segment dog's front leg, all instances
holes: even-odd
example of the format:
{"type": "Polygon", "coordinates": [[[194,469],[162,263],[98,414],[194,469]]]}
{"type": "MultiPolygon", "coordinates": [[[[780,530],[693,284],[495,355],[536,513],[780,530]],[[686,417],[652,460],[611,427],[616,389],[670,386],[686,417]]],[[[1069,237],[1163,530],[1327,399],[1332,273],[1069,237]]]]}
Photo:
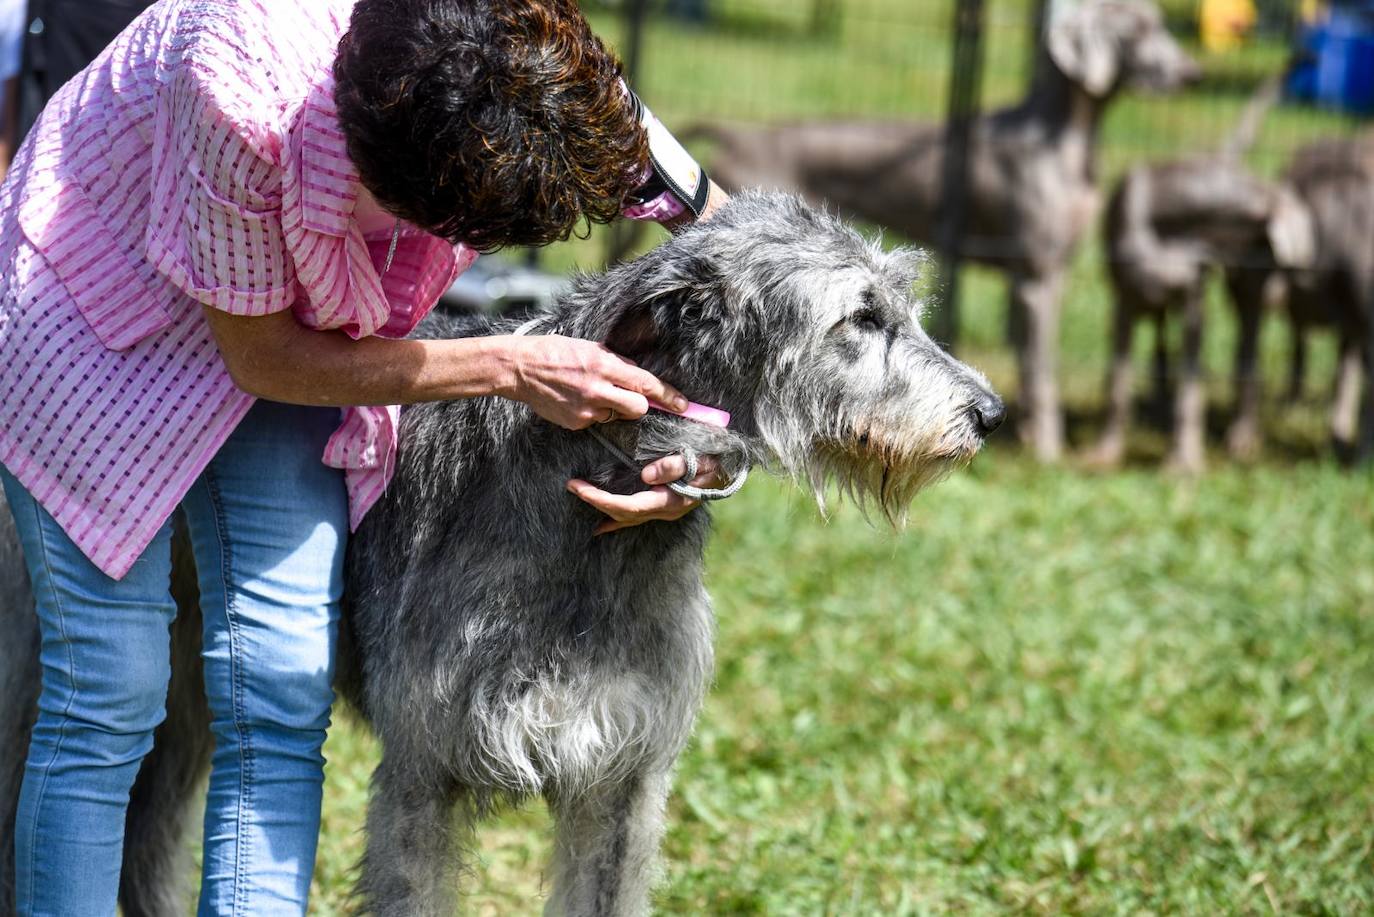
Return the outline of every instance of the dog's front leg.
{"type": "Polygon", "coordinates": [[[1291,342],[1289,374],[1289,381],[1285,397],[1286,402],[1293,404],[1301,403],[1305,387],[1308,345],[1308,328],[1305,322],[1292,318],[1291,323],[1291,342]]]}
{"type": "Polygon", "coordinates": [[[1175,398],[1175,427],[1174,444],[1168,464],[1173,470],[1188,473],[1200,472],[1204,465],[1204,450],[1206,395],[1202,374],[1201,357],[1203,325],[1203,291],[1199,286],[1189,291],[1183,315],[1183,344],[1179,378],[1175,398]]]}
{"type": "Polygon", "coordinates": [[[1113,319],[1113,350],[1107,385],[1108,403],[1107,420],[1100,440],[1088,457],[1089,464],[1102,467],[1115,467],[1124,457],[1132,407],[1132,340],[1136,317],[1135,312],[1118,294],[1113,319]]]}
{"type": "Polygon", "coordinates": [[[458,788],[415,773],[397,760],[405,756],[385,757],[374,773],[367,815],[367,843],[356,893],[366,912],[387,917],[446,917],[454,913],[453,878],[461,867],[462,844],[470,839],[475,815],[464,794],[458,788]],[[453,821],[455,807],[464,813],[464,826],[456,830],[453,821]],[[455,833],[463,835],[455,844],[455,833]]]}
{"type": "Polygon", "coordinates": [[[1332,438],[1338,455],[1344,458],[1349,456],[1354,449],[1358,433],[1361,390],[1363,349],[1358,331],[1342,327],[1340,339],[1340,351],[1331,414],[1331,424],[1332,438]]]}
{"type": "Polygon", "coordinates": [[[1374,266],[1363,261],[1361,269],[1355,272],[1354,286],[1360,315],[1363,320],[1362,350],[1363,360],[1364,393],[1354,460],[1359,463],[1369,462],[1374,456],[1374,266]]]}
{"type": "Polygon", "coordinates": [[[545,909],[545,917],[635,917],[648,913],[650,892],[655,881],[658,851],[663,831],[663,811],[670,780],[667,772],[637,774],[594,788],[571,798],[550,798],[550,806],[556,822],[556,840],[552,868],[553,890],[545,909]]]}
{"type": "Polygon", "coordinates": [[[1062,452],[1064,435],[1057,378],[1058,329],[1063,279],[1061,270],[1043,274],[1024,274],[1013,277],[1011,291],[1013,309],[1019,310],[1024,323],[1024,340],[1018,341],[1022,421],[1018,427],[1023,443],[1032,449],[1039,460],[1049,462],[1058,460],[1062,452]]]}
{"type": "Polygon", "coordinates": [[[1231,297],[1240,321],[1235,368],[1234,386],[1236,405],[1236,416],[1227,434],[1228,450],[1233,458],[1244,461],[1254,459],[1261,449],[1260,411],[1261,383],[1258,367],[1258,348],[1261,322],[1265,304],[1264,291],[1268,278],[1258,277],[1252,272],[1239,270],[1228,273],[1227,279],[1231,297]]]}

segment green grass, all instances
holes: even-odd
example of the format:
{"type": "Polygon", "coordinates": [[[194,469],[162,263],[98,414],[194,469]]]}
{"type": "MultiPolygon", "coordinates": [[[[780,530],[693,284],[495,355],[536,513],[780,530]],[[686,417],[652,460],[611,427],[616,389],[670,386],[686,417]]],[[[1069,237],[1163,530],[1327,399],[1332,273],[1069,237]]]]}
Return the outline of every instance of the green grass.
{"type": "MultiPolygon", "coordinates": [[[[718,676],[676,780],[658,909],[667,914],[1212,913],[1357,914],[1374,910],[1374,477],[1339,470],[1325,453],[1321,400],[1282,410],[1269,401],[1267,458],[1245,469],[1212,455],[1212,471],[1193,481],[1156,472],[1164,435],[1146,425],[1135,437],[1130,470],[1106,476],[1038,467],[1005,443],[919,499],[904,533],[872,529],[849,507],[823,522],[805,498],[783,484],[760,480],[720,508],[707,571],[719,614],[718,676]]],[[[943,107],[945,3],[869,0],[847,4],[837,35],[808,35],[807,5],[729,3],[730,27],[720,32],[654,26],[640,89],[671,125],[707,115],[764,119],[860,112],[877,116],[934,117],[943,107]]],[[[1218,91],[1168,99],[1126,98],[1103,128],[1107,179],[1138,158],[1211,148],[1227,131],[1245,95],[1218,91]]],[[[358,726],[343,722],[329,739],[325,823],[314,899],[318,914],[345,913],[376,746],[358,726]]],[[[463,890],[465,913],[537,914],[549,824],[541,806],[505,815],[482,831],[482,860],[463,890]]],[[[1076,446],[1094,435],[1106,354],[1108,298],[1094,240],[1077,260],[1064,308],[1062,378],[1076,446]]],[[[1004,286],[994,273],[968,271],[964,317],[965,353],[1007,391],[1014,376],[1002,341],[1004,286]]],[[[988,103],[1015,98],[1025,71],[1024,3],[990,0],[988,103]]],[[[1324,113],[1282,108],[1271,117],[1253,165],[1272,174],[1296,144],[1346,125],[1324,113]]],[[[1219,294],[1210,303],[1206,354],[1216,426],[1224,419],[1233,322],[1219,294]]],[[[1274,67],[1279,49],[1261,44],[1245,54],[1205,61],[1215,80],[1274,67]]],[[[546,264],[596,266],[602,250],[598,238],[550,251],[546,264]]],[[[1287,343],[1277,321],[1265,329],[1264,368],[1276,389],[1287,343]]],[[[1330,341],[1320,341],[1313,363],[1319,381],[1332,365],[1330,341]]],[[[616,21],[601,13],[597,25],[614,39],[616,21]]]]}
{"type": "MultiPolygon", "coordinates": [[[[1098,477],[1035,468],[1012,453],[995,451],[917,500],[909,529],[898,535],[870,528],[849,508],[823,523],[804,499],[777,483],[760,481],[720,509],[708,567],[719,619],[717,680],[677,778],[659,909],[666,914],[859,914],[1032,911],[1042,913],[1361,913],[1374,907],[1374,549],[1374,483],[1324,463],[1218,471],[1191,483],[1140,470],[1098,477]]],[[[465,891],[468,913],[535,914],[548,824],[537,808],[501,819],[483,833],[483,861],[465,891]]],[[[373,745],[350,726],[333,733],[317,903],[322,914],[341,908],[347,870],[356,857],[373,745]]]]}

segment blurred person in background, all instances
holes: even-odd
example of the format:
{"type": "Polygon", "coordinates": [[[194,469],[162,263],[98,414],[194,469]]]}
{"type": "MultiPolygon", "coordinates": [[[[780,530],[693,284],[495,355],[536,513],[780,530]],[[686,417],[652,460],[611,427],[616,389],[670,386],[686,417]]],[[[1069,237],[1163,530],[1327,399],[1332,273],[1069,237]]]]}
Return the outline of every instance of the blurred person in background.
{"type": "Polygon", "coordinates": [[[1257,20],[1257,11],[1253,0],[1203,0],[1199,14],[1199,24],[1200,40],[1207,51],[1216,53],[1234,50],[1242,46],[1246,38],[1254,28],[1257,20]]]}
{"type": "Polygon", "coordinates": [[[18,79],[22,65],[23,39],[26,26],[25,11],[25,0],[0,0],[0,181],[4,178],[17,143],[17,109],[18,79]]]}
{"type": "Polygon", "coordinates": [[[66,82],[83,70],[114,38],[151,4],[153,0],[27,0],[27,14],[24,19],[27,42],[24,67],[21,75],[16,123],[16,143],[21,142],[46,104],[66,82]]]}

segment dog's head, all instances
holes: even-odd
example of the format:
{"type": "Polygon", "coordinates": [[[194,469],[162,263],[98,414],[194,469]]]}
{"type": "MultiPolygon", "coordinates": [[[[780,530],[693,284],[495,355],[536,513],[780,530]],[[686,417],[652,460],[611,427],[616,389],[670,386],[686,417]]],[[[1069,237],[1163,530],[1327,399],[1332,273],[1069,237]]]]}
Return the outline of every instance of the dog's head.
{"type": "Polygon", "coordinates": [[[885,252],[838,220],[786,194],[744,193],[711,217],[641,258],[612,272],[602,295],[632,304],[608,314],[601,330],[608,345],[679,386],[691,399],[727,408],[756,455],[811,483],[818,493],[831,478],[856,497],[874,499],[890,518],[900,517],[915,491],[954,465],[971,457],[1003,418],[1003,404],[980,373],[952,358],[926,335],[912,287],[926,260],[912,249],[885,252]]]}
{"type": "Polygon", "coordinates": [[[1166,29],[1160,9],[1148,0],[1088,0],[1054,17],[1045,35],[1046,48],[1052,60],[1062,73],[1093,97],[1103,99],[1123,87],[1160,91],[1171,91],[1197,81],[1201,76],[1201,68],[1179,45],[1166,29]]]}

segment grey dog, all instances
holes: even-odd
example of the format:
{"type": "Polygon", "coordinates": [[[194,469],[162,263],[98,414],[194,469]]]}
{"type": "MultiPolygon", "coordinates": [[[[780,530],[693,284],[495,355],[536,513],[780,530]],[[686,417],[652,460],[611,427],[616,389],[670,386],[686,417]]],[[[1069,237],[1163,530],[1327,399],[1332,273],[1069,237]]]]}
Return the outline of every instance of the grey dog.
{"type": "Polygon", "coordinates": [[[1374,234],[1374,134],[1367,133],[1355,137],[1323,140],[1305,146],[1296,153],[1284,175],[1310,211],[1315,235],[1315,260],[1308,268],[1285,271],[1289,313],[1294,326],[1294,348],[1291,390],[1301,390],[1307,329],[1326,325],[1337,330],[1339,357],[1331,415],[1331,434],[1337,450],[1343,457],[1367,460],[1374,454],[1374,398],[1368,394],[1369,380],[1374,378],[1374,245],[1370,241],[1374,234]]]}
{"type": "Polygon", "coordinates": [[[1307,267],[1313,262],[1315,243],[1310,213],[1291,186],[1255,177],[1230,155],[1215,155],[1138,166],[1127,173],[1110,200],[1104,227],[1108,264],[1115,300],[1112,365],[1108,381],[1108,422],[1090,462],[1106,466],[1118,464],[1124,454],[1131,407],[1131,344],[1135,323],[1149,317],[1156,321],[1157,365],[1163,366],[1165,321],[1170,313],[1178,313],[1182,320],[1183,346],[1174,407],[1174,445],[1168,462],[1176,471],[1199,472],[1204,464],[1205,392],[1201,361],[1205,282],[1212,269],[1223,270],[1240,320],[1235,369],[1237,413],[1228,435],[1229,449],[1236,458],[1249,458],[1259,449],[1258,337],[1265,304],[1283,298],[1280,270],[1307,267]]]}
{"type": "MultiPolygon", "coordinates": [[[[563,481],[580,475],[619,492],[639,489],[638,474],[592,435],[555,428],[518,403],[491,398],[414,406],[402,414],[400,461],[393,483],[350,542],[339,687],[374,728],[383,746],[367,817],[367,844],[358,892],[368,910],[406,916],[452,913],[454,874],[467,866],[472,829],[495,806],[540,795],[548,801],[557,830],[548,913],[580,915],[640,914],[647,910],[671,769],[686,742],[712,669],[712,610],[701,578],[708,512],[593,538],[598,514],[563,491],[563,481]]],[[[688,394],[733,413],[728,430],[661,413],[597,429],[638,463],[684,449],[719,456],[728,475],[753,465],[790,474],[820,493],[829,481],[895,521],[918,489],[973,455],[1002,418],[1002,404],[979,373],[951,358],[925,335],[911,287],[923,261],[911,251],[883,252],[835,219],[786,196],[746,194],[654,251],[600,276],[586,278],[532,331],[604,341],[688,394]]],[[[123,901],[129,913],[157,912],[168,877],[136,861],[159,854],[135,848],[129,838],[123,901]]],[[[445,318],[424,326],[429,337],[510,332],[513,322],[445,318]]],[[[159,735],[164,760],[200,760],[204,752],[193,728],[159,735]]],[[[27,697],[7,673],[32,670],[30,646],[7,639],[0,682],[27,697]]],[[[3,735],[6,779],[18,766],[24,736],[3,735]]],[[[3,620],[10,636],[32,630],[11,609],[3,620]]],[[[153,847],[172,830],[140,834],[153,847]]],[[[160,803],[169,820],[185,805],[160,803]]],[[[138,778],[164,789],[157,773],[138,778]]]]}
{"type": "MultiPolygon", "coordinates": [[[[1159,9],[1147,0],[1087,0],[1055,19],[1047,30],[1033,87],[1020,104],[978,118],[974,124],[969,166],[969,212],[962,256],[1003,269],[1010,277],[1012,334],[1020,363],[1021,436],[1042,459],[1055,459],[1062,451],[1063,432],[1056,375],[1059,310],[1064,278],[1080,241],[1096,220],[1099,209],[1097,154],[1099,126],[1106,109],[1126,87],[1170,91],[1198,79],[1201,70],[1166,31],[1159,9]]],[[[921,242],[935,244],[943,188],[944,128],[937,124],[847,120],[801,122],[770,127],[704,126],[695,130],[717,144],[708,162],[714,178],[727,189],[756,186],[788,188],[921,242]]]]}

